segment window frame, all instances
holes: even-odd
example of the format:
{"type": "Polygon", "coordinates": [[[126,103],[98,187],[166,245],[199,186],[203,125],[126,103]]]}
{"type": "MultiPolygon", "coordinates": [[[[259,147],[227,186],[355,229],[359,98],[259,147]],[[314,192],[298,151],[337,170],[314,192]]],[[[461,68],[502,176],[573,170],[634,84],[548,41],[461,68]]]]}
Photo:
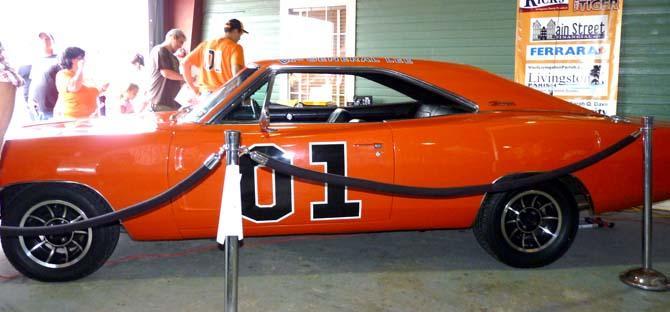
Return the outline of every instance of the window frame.
{"type": "MultiPolygon", "coordinates": [[[[338,67],[316,66],[293,66],[283,67],[270,67],[253,81],[246,90],[237,94],[226,103],[221,111],[215,114],[206,124],[222,124],[226,123],[237,124],[249,124],[258,123],[258,120],[254,121],[242,121],[238,122],[222,119],[229,113],[241,105],[243,99],[259,89],[268,81],[268,89],[272,90],[275,76],[279,74],[292,73],[340,74],[346,74],[355,76],[361,73],[366,73],[387,75],[405,82],[438,94],[443,97],[453,102],[466,111],[465,113],[479,113],[479,107],[476,103],[466,98],[411,76],[391,69],[370,67],[338,67]]],[[[263,109],[267,105],[271,97],[271,93],[268,93],[260,109],[263,109]]]]}

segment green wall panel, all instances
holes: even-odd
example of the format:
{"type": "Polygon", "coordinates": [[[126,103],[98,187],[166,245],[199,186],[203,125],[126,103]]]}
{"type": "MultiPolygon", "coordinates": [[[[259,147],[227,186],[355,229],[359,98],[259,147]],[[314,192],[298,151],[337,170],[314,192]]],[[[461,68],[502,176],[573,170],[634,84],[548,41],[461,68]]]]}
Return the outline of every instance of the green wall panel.
{"type": "Polygon", "coordinates": [[[515,4],[508,0],[473,1],[469,0],[419,0],[415,1],[381,0],[358,0],[357,5],[357,55],[379,55],[443,60],[474,65],[507,77],[512,77],[514,69],[515,4]]]}
{"type": "MultiPolygon", "coordinates": [[[[516,1],[504,0],[472,1],[468,0],[417,0],[413,1],[387,0],[357,0],[357,31],[356,54],[362,56],[393,56],[443,60],[474,65],[509,78],[513,78],[514,66],[514,48],[516,9],[516,1]]],[[[663,119],[670,119],[670,34],[670,0],[626,0],[623,19],[620,65],[618,113],[629,115],[653,114],[663,119]]],[[[240,1],[210,0],[207,3],[203,29],[205,38],[212,38],[223,32],[222,26],[229,18],[239,18],[253,34],[243,40],[247,54],[260,58],[279,58],[279,0],[244,0],[240,1]]],[[[373,93],[374,89],[364,84],[357,84],[357,90],[360,94],[373,93]]]]}
{"type": "Polygon", "coordinates": [[[654,115],[661,119],[670,120],[670,0],[625,0],[624,4],[620,63],[618,113],[625,115],[654,115]]]}

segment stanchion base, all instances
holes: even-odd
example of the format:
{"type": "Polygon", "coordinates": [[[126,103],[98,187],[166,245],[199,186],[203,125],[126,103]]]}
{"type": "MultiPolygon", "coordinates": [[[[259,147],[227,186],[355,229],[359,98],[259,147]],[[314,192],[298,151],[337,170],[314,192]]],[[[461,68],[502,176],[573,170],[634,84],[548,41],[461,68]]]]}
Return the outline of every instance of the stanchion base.
{"type": "Polygon", "coordinates": [[[620,274],[620,280],[626,284],[633,287],[639,288],[645,290],[660,291],[664,291],[669,290],[668,280],[665,275],[659,272],[652,269],[636,268],[635,269],[631,269],[620,274]]]}

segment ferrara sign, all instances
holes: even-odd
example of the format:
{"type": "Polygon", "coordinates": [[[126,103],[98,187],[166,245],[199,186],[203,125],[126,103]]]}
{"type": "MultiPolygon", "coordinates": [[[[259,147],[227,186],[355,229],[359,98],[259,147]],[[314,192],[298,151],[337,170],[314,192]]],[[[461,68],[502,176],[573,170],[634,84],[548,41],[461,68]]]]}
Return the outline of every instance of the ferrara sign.
{"type": "Polygon", "coordinates": [[[519,8],[520,12],[546,11],[551,10],[567,10],[569,7],[569,0],[519,0],[519,8]]]}

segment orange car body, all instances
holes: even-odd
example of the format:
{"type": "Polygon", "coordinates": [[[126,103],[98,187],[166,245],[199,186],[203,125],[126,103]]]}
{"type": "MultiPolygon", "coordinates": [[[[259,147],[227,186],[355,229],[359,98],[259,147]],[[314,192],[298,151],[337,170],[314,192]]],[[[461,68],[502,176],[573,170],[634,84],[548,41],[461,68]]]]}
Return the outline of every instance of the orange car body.
{"type": "MultiPolygon", "coordinates": [[[[310,160],[311,145],[332,142],[344,145],[347,176],[405,185],[432,187],[450,187],[489,183],[516,174],[547,171],[578,161],[607,147],[640,128],[638,122],[620,122],[469,66],[427,61],[396,62],[392,59],[365,58],[356,60],[320,59],[260,62],[256,71],[217,105],[199,122],[180,122],[163,114],[55,122],[21,128],[6,144],[0,160],[0,187],[6,199],[13,188],[23,184],[49,182],[77,183],[96,190],[115,211],[158,194],[185,177],[202,164],[203,160],[223,144],[225,130],[240,130],[242,146],[274,145],[291,156],[293,165],[323,172],[324,165],[310,160]],[[262,74],[273,69],[302,67],[359,69],[373,67],[408,76],[467,99],[478,106],[477,112],[427,118],[355,123],[271,123],[278,132],[263,133],[257,123],[210,124],[206,122],[262,74]]],[[[425,229],[464,228],[472,226],[485,194],[456,198],[422,198],[390,195],[355,189],[346,190],[346,202],[358,204],[359,213],[353,217],[315,219],[313,205],[326,200],[324,184],[296,179],[291,179],[291,210],[270,221],[244,219],[245,236],[317,233],[333,233],[425,229]]],[[[225,166],[220,166],[202,183],[176,200],[153,212],[127,220],[122,223],[134,240],[152,240],[214,237],[216,233],[225,166]]],[[[618,153],[573,175],[584,192],[583,204],[597,213],[628,208],[642,203],[642,139],[618,153]]],[[[670,198],[670,176],[666,174],[670,166],[670,127],[658,124],[654,132],[654,200],[670,198]]],[[[261,210],[277,201],[272,181],[274,175],[266,168],[254,168],[256,203],[261,210]]]]}

